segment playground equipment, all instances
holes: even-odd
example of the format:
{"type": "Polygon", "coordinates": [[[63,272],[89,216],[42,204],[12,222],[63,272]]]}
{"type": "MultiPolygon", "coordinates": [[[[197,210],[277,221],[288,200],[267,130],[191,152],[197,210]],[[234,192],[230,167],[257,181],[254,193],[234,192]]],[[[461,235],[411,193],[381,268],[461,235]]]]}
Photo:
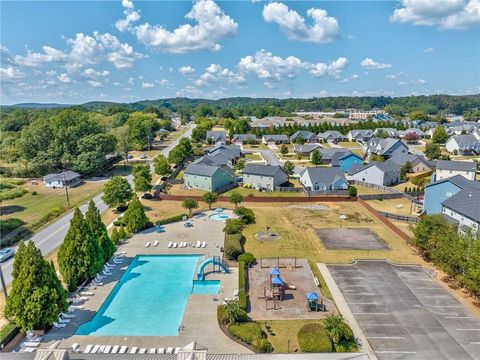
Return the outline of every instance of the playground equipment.
{"type": "Polygon", "coordinates": [[[213,271],[211,272],[219,272],[223,270],[224,272],[228,273],[229,269],[227,265],[221,261],[219,256],[214,256],[214,257],[204,260],[200,266],[197,273],[197,280],[203,281],[205,279],[204,270],[207,265],[212,264],[213,266],[213,271]]]}
{"type": "Polygon", "coordinates": [[[323,299],[320,299],[320,303],[319,300],[319,296],[317,293],[313,292],[314,293],[308,293],[306,294],[307,306],[308,311],[326,311],[326,307],[323,303],[323,299]]]}

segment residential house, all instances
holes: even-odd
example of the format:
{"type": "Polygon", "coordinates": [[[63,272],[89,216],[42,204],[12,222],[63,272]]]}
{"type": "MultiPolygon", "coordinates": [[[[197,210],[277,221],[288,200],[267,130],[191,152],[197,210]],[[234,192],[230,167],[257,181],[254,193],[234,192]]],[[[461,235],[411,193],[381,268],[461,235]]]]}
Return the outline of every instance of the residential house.
{"type": "Polygon", "coordinates": [[[243,185],[250,184],[254,189],[266,191],[273,191],[276,186],[280,186],[288,182],[288,176],[283,170],[280,166],[265,165],[253,164],[247,164],[243,170],[243,185]]]}
{"type": "Polygon", "coordinates": [[[474,233],[478,233],[480,229],[480,190],[468,189],[464,189],[453,195],[444,201],[442,203],[442,214],[451,222],[458,224],[458,231],[461,233],[465,233],[468,231],[473,231],[474,233]]]}
{"type": "Polygon", "coordinates": [[[320,148],[318,149],[322,157],[322,164],[325,164],[333,166],[339,166],[338,161],[339,158],[352,152],[348,149],[344,148],[320,148]]]}
{"type": "Polygon", "coordinates": [[[242,155],[240,148],[240,146],[234,145],[226,145],[220,144],[222,145],[217,145],[208,150],[207,153],[209,155],[214,156],[218,154],[221,154],[228,159],[231,164],[235,164],[238,158],[240,158],[242,155]]]}
{"type": "Polygon", "coordinates": [[[286,135],[282,135],[284,134],[280,135],[263,135],[262,139],[262,143],[265,144],[269,145],[288,144],[289,142],[289,137],[286,135]]]}
{"type": "Polygon", "coordinates": [[[469,180],[461,175],[454,175],[454,176],[433,182],[426,186],[424,197],[424,213],[429,214],[438,214],[442,212],[442,203],[447,199],[464,189],[471,189],[480,191],[480,182],[469,180]]]}
{"type": "Polygon", "coordinates": [[[375,137],[376,136],[380,133],[385,133],[387,134],[389,138],[397,138],[399,137],[397,129],[393,128],[376,128],[373,133],[375,137]]]}
{"type": "Polygon", "coordinates": [[[293,143],[299,142],[301,138],[302,140],[303,138],[303,142],[308,143],[314,143],[318,142],[318,139],[316,134],[312,132],[308,131],[301,130],[296,132],[291,136],[290,137],[290,141],[293,143]]]}
{"type": "Polygon", "coordinates": [[[254,134],[235,134],[232,136],[232,140],[233,144],[238,145],[242,145],[250,143],[256,143],[257,141],[257,136],[254,134]]]}
{"type": "Polygon", "coordinates": [[[48,188],[54,188],[71,187],[75,186],[79,184],[81,180],[81,175],[76,172],[68,170],[66,171],[54,174],[49,174],[43,177],[44,185],[48,188]]]}
{"type": "Polygon", "coordinates": [[[477,167],[475,162],[471,161],[458,161],[438,160],[436,166],[436,170],[433,181],[437,181],[445,179],[457,175],[463,175],[466,179],[474,181],[476,177],[476,173],[477,167]]]}
{"type": "Polygon", "coordinates": [[[214,166],[233,166],[235,163],[235,159],[227,156],[223,153],[220,152],[213,154],[207,154],[194,162],[197,164],[204,164],[214,166]]]}
{"type": "Polygon", "coordinates": [[[466,155],[480,154],[480,141],[472,134],[468,134],[466,135],[459,135],[451,136],[447,141],[445,145],[446,150],[451,154],[466,155]]]}
{"type": "Polygon", "coordinates": [[[349,141],[355,141],[364,143],[374,136],[373,131],[374,130],[367,129],[365,130],[352,130],[347,133],[347,137],[349,141]]]}
{"type": "Polygon", "coordinates": [[[386,139],[374,137],[372,138],[363,145],[363,149],[366,155],[370,156],[374,154],[382,156],[386,159],[392,156],[397,152],[407,154],[409,149],[407,144],[400,140],[399,139],[387,138],[386,139]]]}
{"type": "Polygon", "coordinates": [[[214,192],[218,192],[235,183],[235,174],[231,168],[227,166],[215,166],[199,163],[193,163],[188,165],[184,172],[184,183],[187,188],[191,188],[214,192]]]}
{"type": "Polygon", "coordinates": [[[398,164],[400,167],[409,161],[411,167],[410,173],[414,173],[432,171],[436,169],[436,162],[427,160],[424,156],[420,155],[416,155],[405,153],[399,152],[395,152],[393,156],[390,157],[390,160],[398,164]]]}
{"type": "Polygon", "coordinates": [[[347,138],[342,134],[338,131],[334,130],[330,130],[323,133],[319,133],[317,136],[318,139],[327,142],[332,142],[336,143],[338,142],[345,141],[347,138]]]}
{"type": "Polygon", "coordinates": [[[420,129],[418,128],[409,128],[403,131],[398,131],[398,135],[402,138],[403,138],[408,134],[412,133],[417,135],[420,138],[424,138],[426,135],[426,133],[420,129]]]}
{"type": "Polygon", "coordinates": [[[224,131],[207,131],[206,135],[206,139],[207,143],[220,144],[225,144],[226,142],[226,132],[224,131]]]}
{"type": "Polygon", "coordinates": [[[351,153],[336,153],[340,155],[335,154],[332,159],[332,167],[340,167],[342,171],[347,172],[355,165],[362,165],[363,163],[363,159],[359,156],[357,154],[353,153],[349,152],[351,153]]]}
{"type": "Polygon", "coordinates": [[[317,144],[313,144],[307,143],[305,144],[295,144],[293,148],[293,152],[296,154],[300,154],[304,156],[310,156],[312,152],[316,149],[320,149],[322,148],[321,145],[317,144]]]}
{"type": "Polygon", "coordinates": [[[342,170],[338,168],[310,167],[308,167],[300,172],[299,176],[299,180],[306,190],[310,191],[314,191],[325,192],[336,190],[347,190],[349,185],[342,170]]]}
{"type": "Polygon", "coordinates": [[[389,160],[385,162],[371,162],[365,165],[352,165],[348,173],[348,180],[354,180],[382,186],[389,186],[397,184],[400,180],[400,166],[392,161],[389,160]]]}

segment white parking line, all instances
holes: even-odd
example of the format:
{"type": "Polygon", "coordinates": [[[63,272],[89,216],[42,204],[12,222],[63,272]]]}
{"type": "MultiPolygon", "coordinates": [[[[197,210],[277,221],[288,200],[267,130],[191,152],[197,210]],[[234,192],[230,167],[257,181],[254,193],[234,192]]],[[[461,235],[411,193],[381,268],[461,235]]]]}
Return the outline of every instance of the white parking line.
{"type": "Polygon", "coordinates": [[[470,342],[470,344],[476,345],[480,345],[480,342],[470,342]]]}
{"type": "Polygon", "coordinates": [[[349,305],[381,305],[380,303],[374,302],[361,302],[357,303],[349,303],[349,305]]]}
{"type": "Polygon", "coordinates": [[[443,290],[442,288],[436,287],[416,287],[417,290],[443,290]]]}
{"type": "Polygon", "coordinates": [[[456,307],[460,307],[460,308],[464,306],[462,305],[424,305],[427,306],[438,308],[446,307],[449,308],[456,307]]]}
{"type": "Polygon", "coordinates": [[[383,312],[377,312],[379,313],[371,312],[352,312],[352,314],[361,315],[389,315],[389,313],[383,312]]]}
{"type": "Polygon", "coordinates": [[[428,298],[452,298],[448,295],[426,295],[423,297],[428,298]]]}
{"type": "Polygon", "coordinates": [[[383,351],[375,351],[376,353],[391,354],[415,354],[418,353],[414,351],[410,351],[390,350],[385,350],[383,351]]]}
{"type": "Polygon", "coordinates": [[[367,336],[368,339],[405,339],[405,337],[397,336],[367,336]]]}
{"type": "Polygon", "coordinates": [[[358,293],[350,292],[352,293],[346,292],[344,293],[349,294],[354,294],[358,296],[376,296],[376,294],[370,293],[358,293]]]}
{"type": "Polygon", "coordinates": [[[416,281],[421,281],[432,282],[432,280],[430,279],[407,279],[405,280],[416,281]]]}
{"type": "Polygon", "coordinates": [[[400,325],[396,324],[385,324],[381,323],[383,324],[361,324],[364,326],[378,326],[393,327],[397,327],[400,325]]]}
{"type": "Polygon", "coordinates": [[[475,319],[475,317],[469,316],[445,316],[446,319],[475,319]]]}
{"type": "Polygon", "coordinates": [[[470,329],[463,329],[459,328],[461,329],[455,329],[458,331],[480,331],[480,328],[474,329],[476,328],[470,329]]]}

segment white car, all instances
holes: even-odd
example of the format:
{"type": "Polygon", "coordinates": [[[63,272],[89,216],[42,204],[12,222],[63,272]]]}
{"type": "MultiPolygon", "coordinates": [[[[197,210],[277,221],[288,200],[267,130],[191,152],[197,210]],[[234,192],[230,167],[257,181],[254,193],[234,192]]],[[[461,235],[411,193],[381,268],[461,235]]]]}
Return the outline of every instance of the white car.
{"type": "Polygon", "coordinates": [[[9,258],[13,257],[15,253],[13,249],[10,248],[0,249],[0,263],[7,261],[9,258]]]}
{"type": "Polygon", "coordinates": [[[143,159],[147,159],[147,155],[143,154],[142,154],[138,157],[143,160],[143,159]]]}

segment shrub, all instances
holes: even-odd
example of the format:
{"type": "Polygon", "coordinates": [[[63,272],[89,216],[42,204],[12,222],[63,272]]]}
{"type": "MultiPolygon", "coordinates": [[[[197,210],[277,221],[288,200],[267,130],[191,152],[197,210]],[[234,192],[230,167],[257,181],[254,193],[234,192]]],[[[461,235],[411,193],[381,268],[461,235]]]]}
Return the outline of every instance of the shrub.
{"type": "Polygon", "coordinates": [[[0,201],[10,200],[13,199],[21,197],[25,194],[29,192],[23,188],[17,187],[9,189],[8,189],[0,193],[0,201]]]}
{"type": "Polygon", "coordinates": [[[351,197],[356,197],[358,192],[356,187],[354,186],[349,186],[348,189],[348,195],[351,197]]]}
{"type": "Polygon", "coordinates": [[[255,215],[252,209],[247,208],[242,206],[237,208],[233,211],[235,215],[239,216],[241,220],[244,224],[251,224],[255,223],[255,215]]]}
{"type": "Polygon", "coordinates": [[[2,237],[25,223],[21,220],[16,218],[8,218],[10,219],[0,220],[0,234],[2,237]]]}
{"type": "Polygon", "coordinates": [[[238,301],[233,301],[229,304],[223,305],[218,306],[217,311],[217,317],[219,322],[225,325],[236,323],[241,323],[249,321],[246,311],[240,308],[238,301]],[[229,311],[229,306],[237,306],[236,312],[229,311]]]}
{"type": "Polygon", "coordinates": [[[243,228],[243,224],[241,220],[237,219],[228,219],[223,230],[226,234],[240,234],[243,228]]]}
{"type": "Polygon", "coordinates": [[[317,323],[310,323],[303,326],[299,331],[297,335],[299,347],[302,352],[308,352],[312,353],[321,352],[332,352],[332,345],[327,332],[321,324],[317,323]]]}
{"type": "Polygon", "coordinates": [[[159,225],[163,225],[175,222],[180,221],[185,217],[188,217],[188,214],[184,213],[177,215],[162,219],[157,221],[156,224],[159,225]]]}
{"type": "Polygon", "coordinates": [[[33,196],[37,195],[37,191],[32,191],[32,193],[31,193],[33,196]]]}
{"type": "Polygon", "coordinates": [[[243,261],[239,261],[238,265],[239,283],[239,304],[240,308],[246,311],[247,307],[246,285],[246,281],[245,264],[243,261]]]}
{"type": "Polygon", "coordinates": [[[251,264],[256,262],[256,258],[250,253],[245,253],[237,257],[239,262],[243,262],[248,266],[251,264]]]}
{"type": "Polygon", "coordinates": [[[231,260],[236,260],[240,254],[241,255],[244,251],[243,246],[244,239],[243,235],[241,233],[237,234],[227,234],[225,237],[225,247],[224,252],[228,259],[231,260]]]}
{"type": "Polygon", "coordinates": [[[274,349],[268,340],[267,336],[261,327],[259,323],[255,322],[247,322],[245,323],[238,323],[230,325],[228,329],[233,336],[238,339],[252,346],[255,351],[260,352],[270,352],[274,349]]]}

